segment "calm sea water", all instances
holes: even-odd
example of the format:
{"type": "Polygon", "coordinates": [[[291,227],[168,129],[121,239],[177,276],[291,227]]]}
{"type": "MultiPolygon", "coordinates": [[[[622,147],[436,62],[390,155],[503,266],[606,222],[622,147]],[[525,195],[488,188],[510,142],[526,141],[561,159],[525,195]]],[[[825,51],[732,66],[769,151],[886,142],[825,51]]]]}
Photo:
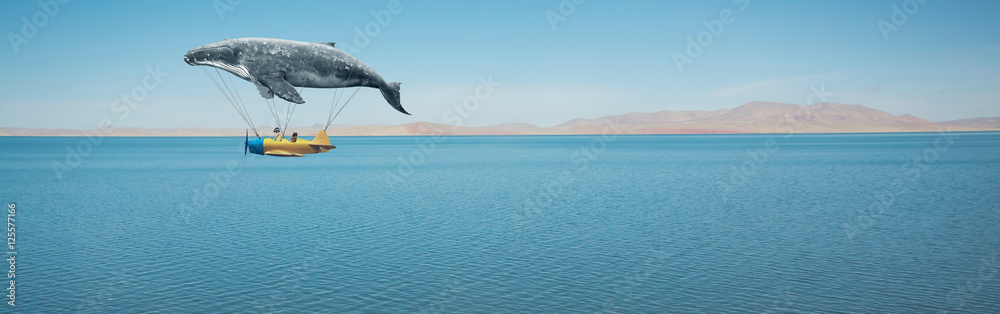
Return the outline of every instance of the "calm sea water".
{"type": "Polygon", "coordinates": [[[16,309],[31,312],[481,312],[922,312],[955,311],[1000,313],[1000,133],[919,134],[582,136],[430,137],[334,137],[335,151],[303,158],[243,157],[243,138],[104,138],[96,147],[79,138],[0,138],[0,197],[17,205],[16,309]]]}

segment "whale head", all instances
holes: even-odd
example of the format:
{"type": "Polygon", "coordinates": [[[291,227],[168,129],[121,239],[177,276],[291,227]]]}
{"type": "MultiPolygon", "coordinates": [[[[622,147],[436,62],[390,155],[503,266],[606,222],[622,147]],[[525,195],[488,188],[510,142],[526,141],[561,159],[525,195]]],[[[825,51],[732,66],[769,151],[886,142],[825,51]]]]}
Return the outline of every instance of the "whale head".
{"type": "Polygon", "coordinates": [[[209,66],[221,69],[231,73],[247,81],[254,81],[253,77],[247,68],[242,64],[243,52],[237,40],[227,39],[222,41],[198,47],[191,50],[185,54],[184,59],[186,63],[193,66],[202,65],[209,66]]]}

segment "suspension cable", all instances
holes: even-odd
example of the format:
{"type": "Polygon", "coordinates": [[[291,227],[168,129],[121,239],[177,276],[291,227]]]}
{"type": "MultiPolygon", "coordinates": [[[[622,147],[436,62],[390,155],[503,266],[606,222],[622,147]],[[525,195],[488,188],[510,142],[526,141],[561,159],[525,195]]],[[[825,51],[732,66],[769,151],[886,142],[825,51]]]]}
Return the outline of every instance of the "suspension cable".
{"type": "MultiPolygon", "coordinates": [[[[345,101],[343,105],[332,118],[327,121],[327,125],[324,129],[324,132],[329,126],[339,115],[343,110],[350,102],[360,89],[360,87],[357,87],[350,97],[345,101]]],[[[367,84],[367,79],[366,82],[367,84]]]]}
{"type": "Polygon", "coordinates": [[[213,82],[227,100],[240,115],[241,117],[247,124],[251,129],[255,131],[255,133],[259,138],[259,133],[252,124],[244,113],[236,106],[235,102],[231,99],[230,95],[226,93],[218,83],[215,78],[211,76],[209,72],[203,67],[202,68],[206,74],[213,82]]]}
{"type": "MultiPolygon", "coordinates": [[[[326,131],[334,119],[335,117],[335,113],[338,114],[337,108],[344,93],[347,92],[342,89],[335,89],[334,92],[334,96],[332,100],[330,109],[326,125],[323,131],[326,131]]],[[[341,106],[341,111],[343,108],[341,106]]],[[[343,105],[346,106],[346,103],[343,105]]]]}
{"type": "Polygon", "coordinates": [[[265,99],[265,103],[267,104],[273,119],[276,127],[280,127],[281,123],[277,113],[276,103],[275,105],[273,99],[265,99]]]}
{"type": "MultiPolygon", "coordinates": [[[[286,101],[286,115],[285,122],[284,126],[282,130],[283,135],[285,130],[286,131],[291,119],[298,104],[286,101]],[[290,111],[288,110],[289,106],[291,107],[290,111]]],[[[302,96],[304,90],[304,86],[303,86],[301,87],[300,87],[298,92],[300,97],[302,96]]]]}
{"type": "Polygon", "coordinates": [[[294,111],[297,106],[297,104],[289,102],[287,107],[286,105],[286,112],[287,112],[284,127],[282,131],[283,135],[285,130],[286,131],[292,115],[293,115],[294,111]],[[287,109],[290,105],[291,109],[290,111],[287,111],[287,109]]]}
{"type": "MultiPolygon", "coordinates": [[[[355,89],[351,96],[344,102],[340,109],[336,111],[336,115],[334,112],[335,109],[343,95],[347,91],[343,91],[338,95],[336,91],[335,92],[334,99],[327,122],[323,130],[326,131],[332,123],[339,115],[343,110],[350,102],[360,89],[360,87],[365,86],[371,78],[371,74],[366,79],[364,83],[357,87],[355,89]]],[[[348,83],[352,77],[357,64],[357,60],[352,68],[347,81],[348,83]]]]}
{"type": "MultiPolygon", "coordinates": [[[[329,114],[328,115],[328,119],[324,131],[326,131],[332,122],[334,116],[334,112],[338,104],[344,93],[344,91],[340,90],[335,90],[329,114]]],[[[357,62],[355,62],[355,66],[352,66],[347,79],[346,82],[350,82],[353,77],[353,73],[356,68],[357,62]]],[[[346,106],[346,103],[343,105],[346,106]]]]}
{"type": "Polygon", "coordinates": [[[273,119],[274,119],[275,127],[280,128],[281,124],[280,119],[277,112],[277,105],[275,104],[274,103],[273,99],[265,99],[265,103],[266,103],[268,107],[273,119]]]}
{"type": "MultiPolygon", "coordinates": [[[[350,102],[360,89],[360,86],[355,88],[354,92],[352,94],[344,103],[334,116],[329,119],[324,130],[325,131],[329,126],[339,115],[343,110],[350,102]]],[[[369,77],[361,86],[365,86],[370,79],[370,75],[369,77]]]]}
{"type": "MultiPolygon", "coordinates": [[[[329,122],[331,117],[333,116],[338,103],[339,103],[338,98],[338,94],[340,93],[340,89],[335,89],[333,92],[333,97],[331,100],[331,104],[329,112],[327,121],[329,122]]],[[[327,125],[327,129],[329,125],[329,123],[328,122],[327,125]]],[[[326,131],[326,128],[324,128],[324,131],[326,131]]]]}
{"type": "MultiPolygon", "coordinates": [[[[226,81],[224,76],[218,70],[218,68],[215,68],[216,72],[226,89],[230,91],[230,95],[235,94],[234,100],[239,100],[235,103],[241,107],[242,111],[245,115],[250,124],[253,125],[252,117],[249,113],[244,101],[242,99],[234,82],[231,79],[230,82],[233,82],[232,86],[232,90],[230,90],[229,85],[226,81]]],[[[257,134],[255,127],[251,127],[255,129],[255,134],[257,134]]]]}

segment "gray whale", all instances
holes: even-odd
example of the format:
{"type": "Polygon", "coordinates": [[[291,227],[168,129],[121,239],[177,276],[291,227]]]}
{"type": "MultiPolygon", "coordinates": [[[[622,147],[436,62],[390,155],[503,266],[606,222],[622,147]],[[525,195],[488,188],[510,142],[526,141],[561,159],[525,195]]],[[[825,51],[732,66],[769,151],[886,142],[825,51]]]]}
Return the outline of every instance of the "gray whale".
{"type": "Polygon", "coordinates": [[[387,82],[370,67],[356,58],[334,47],[334,43],[314,43],[277,39],[255,38],[228,39],[195,48],[185,54],[184,61],[190,65],[204,65],[219,68],[255,84],[262,97],[270,100],[275,95],[288,101],[300,104],[305,102],[294,87],[327,88],[337,88],[363,86],[379,89],[386,100],[393,108],[405,114],[410,114],[400,105],[400,82],[387,82]]]}

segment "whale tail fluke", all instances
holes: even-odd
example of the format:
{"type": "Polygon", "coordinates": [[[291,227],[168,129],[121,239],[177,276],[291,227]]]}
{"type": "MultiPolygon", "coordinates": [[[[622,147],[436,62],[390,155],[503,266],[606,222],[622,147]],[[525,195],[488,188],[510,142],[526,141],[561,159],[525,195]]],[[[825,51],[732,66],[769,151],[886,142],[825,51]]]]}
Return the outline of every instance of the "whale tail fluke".
{"type": "Polygon", "coordinates": [[[380,90],[384,97],[391,106],[398,111],[405,114],[410,115],[406,110],[402,107],[400,99],[400,88],[401,82],[387,82],[385,86],[381,87],[380,90]]]}

